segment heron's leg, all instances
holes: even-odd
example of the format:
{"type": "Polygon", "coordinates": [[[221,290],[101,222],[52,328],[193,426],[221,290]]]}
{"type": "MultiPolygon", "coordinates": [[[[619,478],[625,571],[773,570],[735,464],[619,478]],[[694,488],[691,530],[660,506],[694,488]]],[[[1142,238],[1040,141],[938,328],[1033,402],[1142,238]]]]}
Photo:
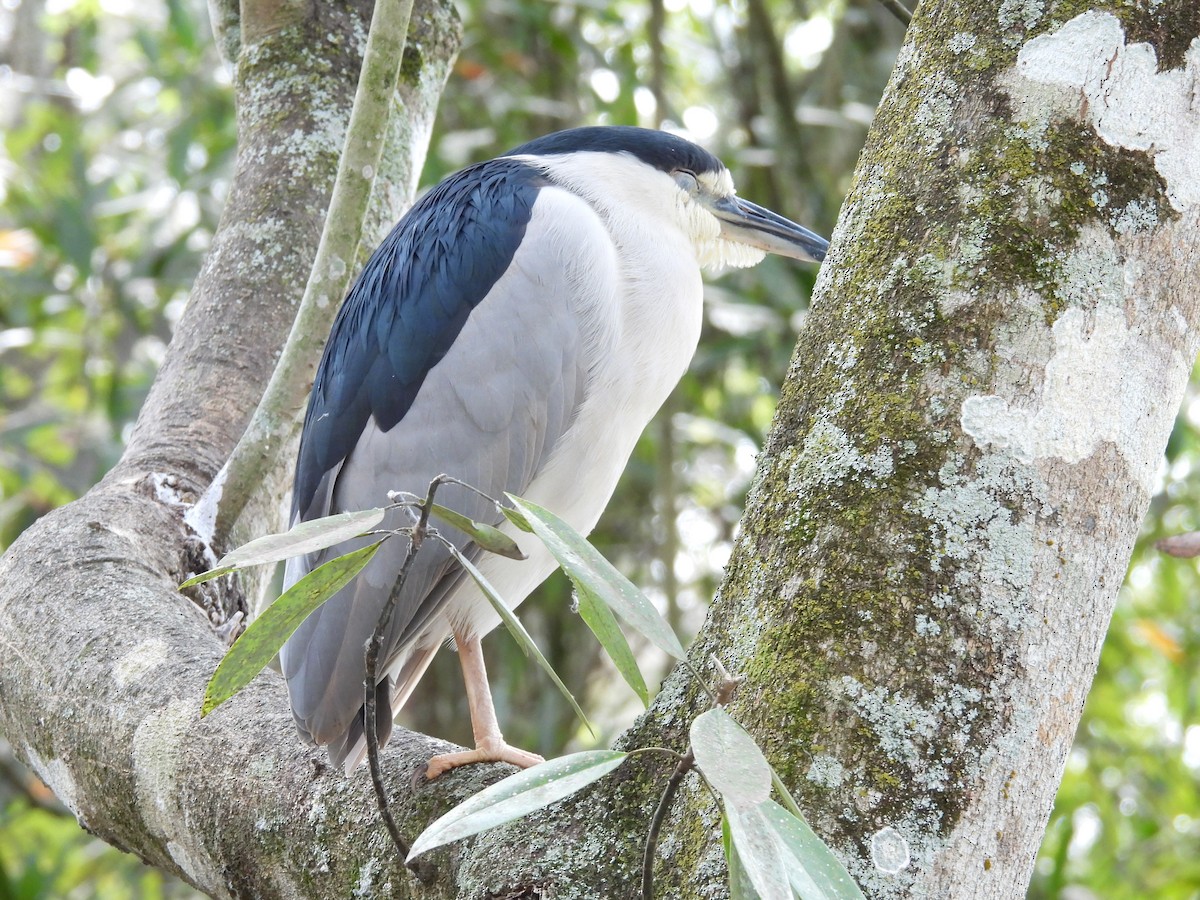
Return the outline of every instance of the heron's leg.
{"type": "Polygon", "coordinates": [[[467,637],[456,634],[455,640],[466,687],[476,749],[434,756],[427,764],[426,777],[432,779],[453,768],[471,763],[497,761],[506,762],[521,768],[526,768],[544,761],[541,756],[513,747],[505,742],[498,725],[486,672],[480,636],[467,637]]]}

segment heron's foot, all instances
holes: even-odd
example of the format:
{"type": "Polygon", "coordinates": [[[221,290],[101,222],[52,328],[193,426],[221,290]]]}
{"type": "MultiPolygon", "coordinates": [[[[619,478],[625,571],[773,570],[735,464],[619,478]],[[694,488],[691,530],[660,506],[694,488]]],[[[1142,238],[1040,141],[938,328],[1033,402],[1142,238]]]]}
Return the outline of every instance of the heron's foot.
{"type": "Polygon", "coordinates": [[[432,780],[452,769],[465,765],[483,762],[505,762],[520,768],[527,768],[545,761],[542,756],[511,746],[504,739],[483,741],[473,750],[438,755],[431,758],[427,764],[425,776],[427,780],[432,780]]]}

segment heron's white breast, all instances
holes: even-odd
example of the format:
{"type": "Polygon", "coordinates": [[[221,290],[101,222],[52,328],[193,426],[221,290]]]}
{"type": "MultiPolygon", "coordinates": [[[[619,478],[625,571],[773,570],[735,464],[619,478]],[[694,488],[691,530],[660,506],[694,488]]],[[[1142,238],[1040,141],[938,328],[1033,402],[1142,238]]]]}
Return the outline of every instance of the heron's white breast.
{"type": "MultiPolygon", "coordinates": [[[[602,215],[566,189],[550,188],[541,190],[526,234],[534,237],[544,228],[561,256],[554,262],[570,269],[571,296],[563,299],[576,307],[584,331],[589,375],[584,399],[576,411],[571,427],[559,439],[546,463],[525,491],[525,497],[551,510],[584,535],[591,531],[607,504],[641,433],[683,374],[694,353],[701,327],[703,287],[690,240],[680,231],[631,209],[623,215],[602,215]]],[[[520,603],[556,566],[538,539],[505,526],[530,557],[520,563],[485,554],[479,568],[512,607],[520,603]]],[[[490,630],[500,621],[481,595],[472,602],[455,606],[455,618],[480,634],[490,630]]]]}

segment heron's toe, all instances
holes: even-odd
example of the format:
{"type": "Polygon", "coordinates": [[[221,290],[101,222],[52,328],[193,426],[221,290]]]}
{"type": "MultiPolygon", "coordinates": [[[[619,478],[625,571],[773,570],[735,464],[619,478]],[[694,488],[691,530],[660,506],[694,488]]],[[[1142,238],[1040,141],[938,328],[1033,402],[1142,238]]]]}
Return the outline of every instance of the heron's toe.
{"type": "Polygon", "coordinates": [[[437,755],[428,760],[425,776],[429,781],[452,769],[465,765],[483,762],[505,762],[520,768],[527,768],[546,761],[541,756],[512,746],[503,740],[483,742],[473,750],[437,755]]]}

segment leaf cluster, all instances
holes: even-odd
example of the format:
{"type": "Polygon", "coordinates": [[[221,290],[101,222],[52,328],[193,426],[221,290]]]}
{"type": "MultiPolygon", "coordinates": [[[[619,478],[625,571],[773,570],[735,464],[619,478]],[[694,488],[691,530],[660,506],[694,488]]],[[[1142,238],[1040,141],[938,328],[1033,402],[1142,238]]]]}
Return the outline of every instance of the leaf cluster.
{"type": "MultiPolygon", "coordinates": [[[[204,716],[232,697],[266,666],[304,619],[359,574],[385,540],[408,537],[411,557],[426,538],[441,540],[489,601],[520,648],[537,662],[586,724],[583,711],[512,610],[465,553],[425,524],[431,516],[467,534],[481,549],[519,560],[525,556],[509,534],[432,502],[438,485],[455,479],[440,475],[431,485],[426,501],[401,500],[397,505],[420,507],[421,514],[412,527],[382,533],[370,531],[384,519],[387,508],[345,513],[298,524],[286,533],[259,538],[225,555],[214,568],[184,581],[182,589],[255,565],[275,563],[294,555],[328,548],[359,536],[376,537],[373,542],[327,561],[296,582],[265,610],[232,646],[209,681],[201,709],[204,716]]],[[[730,870],[731,893],[739,898],[827,900],[862,897],[842,865],[808,827],[795,804],[751,736],[719,705],[695,718],[691,728],[691,748],[676,773],[683,775],[694,763],[723,809],[724,847],[730,870]],[[773,782],[787,801],[787,810],[770,799],[773,782]]],[[[576,588],[580,613],[629,686],[647,706],[651,698],[644,676],[617,619],[675,659],[687,663],[683,645],[650,601],[578,533],[549,510],[511,494],[499,509],[512,525],[541,539],[576,588]]],[[[561,800],[600,780],[642,749],[628,752],[593,750],[554,759],[508,777],[464,801],[428,827],[405,853],[409,861],[438,847],[515,820],[561,800]]],[[[645,863],[644,898],[651,900],[654,843],[660,821],[652,822],[645,863]]],[[[364,686],[364,704],[374,695],[374,668],[367,648],[369,683],[364,686]]],[[[376,784],[383,814],[394,833],[381,784],[376,784]]],[[[659,808],[662,815],[679,780],[675,777],[659,808]]]]}

